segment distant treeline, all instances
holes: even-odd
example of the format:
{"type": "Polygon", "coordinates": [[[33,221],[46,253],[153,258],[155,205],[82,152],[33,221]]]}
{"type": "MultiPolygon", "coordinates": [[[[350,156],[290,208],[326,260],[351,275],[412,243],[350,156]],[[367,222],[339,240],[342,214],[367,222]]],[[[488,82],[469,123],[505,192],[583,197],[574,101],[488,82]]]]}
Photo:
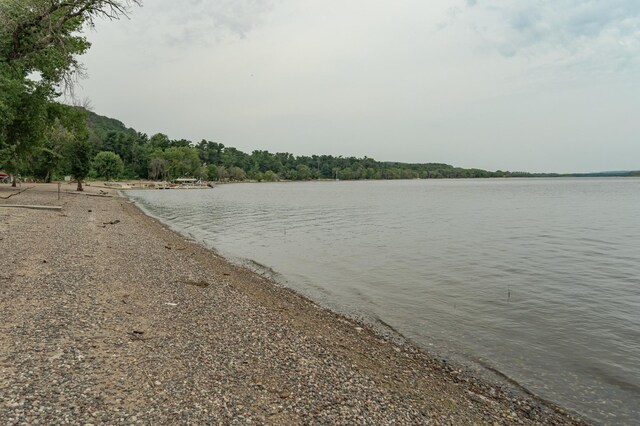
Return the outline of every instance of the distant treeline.
{"type": "Polygon", "coordinates": [[[440,163],[411,164],[394,162],[381,162],[367,157],[361,158],[326,155],[296,156],[290,153],[273,153],[263,150],[255,150],[249,154],[221,143],[205,140],[195,143],[186,139],[172,140],[162,133],[151,136],[128,129],[117,120],[90,113],[88,119],[90,138],[96,154],[100,151],[113,151],[123,160],[123,177],[129,178],[172,179],[188,176],[211,180],[243,180],[247,179],[261,181],[327,179],[353,180],[370,179],[460,178],[527,176],[530,174],[519,172],[488,171],[479,169],[466,169],[440,163]]]}
{"type": "MultiPolygon", "coordinates": [[[[373,179],[418,179],[461,178],[528,177],[560,176],[551,174],[534,174],[525,172],[489,171],[474,168],[466,169],[440,163],[427,163],[415,164],[377,161],[367,157],[361,158],[326,155],[296,156],[290,153],[272,153],[262,150],[256,150],[249,154],[217,142],[205,140],[195,143],[186,139],[172,140],[160,133],[151,136],[126,127],[118,120],[87,112],[88,137],[92,161],[90,177],[112,179],[140,179],[171,180],[182,177],[196,177],[204,180],[233,181],[251,180],[260,181],[328,179],[352,180],[373,179]]],[[[56,164],[48,154],[57,148],[51,145],[51,150],[43,150],[44,156],[34,156],[25,173],[43,180],[49,180],[67,173],[64,160],[56,164]]]]}
{"type": "Polygon", "coordinates": [[[102,151],[112,151],[120,157],[123,163],[122,177],[172,180],[180,177],[191,176],[208,180],[229,180],[238,181],[247,179],[259,181],[329,179],[351,180],[370,179],[460,178],[529,176],[529,173],[501,171],[492,172],[479,169],[466,169],[440,163],[411,164],[394,162],[381,162],[368,157],[361,158],[326,155],[296,156],[290,153],[273,153],[263,150],[255,150],[249,154],[221,143],[205,140],[194,143],[186,139],[172,140],[160,133],[151,136],[126,128],[120,121],[89,112],[88,123],[91,144],[96,155],[102,151]]]}
{"type": "Polygon", "coordinates": [[[562,175],[554,174],[545,174],[544,177],[607,177],[635,177],[640,176],[640,170],[635,171],[610,171],[602,172],[586,173],[582,173],[560,174],[562,175]]]}

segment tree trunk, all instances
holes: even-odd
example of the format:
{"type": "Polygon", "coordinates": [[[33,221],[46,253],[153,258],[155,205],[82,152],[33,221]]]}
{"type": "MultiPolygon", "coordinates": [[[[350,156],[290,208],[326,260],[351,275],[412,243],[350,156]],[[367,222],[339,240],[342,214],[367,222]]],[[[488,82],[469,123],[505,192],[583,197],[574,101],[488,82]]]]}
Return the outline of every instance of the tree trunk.
{"type": "Polygon", "coordinates": [[[78,183],[77,187],[77,191],[83,191],[82,182],[82,180],[80,179],[76,182],[78,183]]]}
{"type": "Polygon", "coordinates": [[[17,185],[17,180],[14,174],[11,179],[12,179],[12,185],[11,185],[14,189],[17,185]]]}

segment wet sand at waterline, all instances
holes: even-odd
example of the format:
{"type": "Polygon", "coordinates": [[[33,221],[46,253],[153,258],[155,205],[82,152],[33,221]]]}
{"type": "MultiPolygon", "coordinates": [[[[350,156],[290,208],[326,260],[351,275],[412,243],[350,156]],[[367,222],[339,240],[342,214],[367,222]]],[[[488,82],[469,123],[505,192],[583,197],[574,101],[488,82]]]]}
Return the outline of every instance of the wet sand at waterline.
{"type": "Polygon", "coordinates": [[[86,193],[108,192],[109,198],[71,193],[75,186],[65,184],[59,201],[55,185],[22,185],[25,192],[6,198],[16,192],[4,184],[0,189],[0,329],[0,416],[6,424],[118,424],[221,423],[314,424],[509,424],[581,424],[558,409],[508,386],[477,379],[407,343],[394,342],[353,321],[333,313],[251,271],[235,266],[203,247],[185,239],[144,214],[112,190],[88,186],[86,193]],[[62,206],[61,211],[8,208],[6,204],[62,206]]]}

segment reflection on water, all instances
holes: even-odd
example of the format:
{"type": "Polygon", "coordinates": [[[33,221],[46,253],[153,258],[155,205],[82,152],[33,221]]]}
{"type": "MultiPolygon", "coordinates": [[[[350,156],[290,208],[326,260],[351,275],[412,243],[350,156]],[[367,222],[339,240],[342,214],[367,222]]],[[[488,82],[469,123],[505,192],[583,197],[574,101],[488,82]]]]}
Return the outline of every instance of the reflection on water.
{"type": "Polygon", "coordinates": [[[212,190],[188,191],[136,191],[128,193],[136,202],[175,228],[237,260],[250,259],[274,269],[288,285],[327,306],[370,319],[379,319],[420,345],[445,355],[481,360],[543,396],[598,421],[610,423],[634,423],[640,416],[640,209],[640,179],[624,179],[530,179],[431,181],[327,182],[221,185],[212,190]]]}

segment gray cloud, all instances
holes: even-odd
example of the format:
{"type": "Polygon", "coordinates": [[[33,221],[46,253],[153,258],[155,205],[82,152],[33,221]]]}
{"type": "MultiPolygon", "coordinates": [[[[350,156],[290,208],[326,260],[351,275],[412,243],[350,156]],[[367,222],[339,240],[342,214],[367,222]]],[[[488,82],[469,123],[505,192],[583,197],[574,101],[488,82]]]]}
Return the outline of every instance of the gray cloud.
{"type": "Polygon", "coordinates": [[[485,44],[492,46],[505,57],[512,57],[518,55],[545,55],[559,52],[572,57],[575,61],[583,63],[590,60],[599,61],[604,66],[614,69],[638,65],[636,58],[640,52],[640,0],[594,0],[586,1],[564,0],[543,0],[535,2],[515,2],[508,0],[498,0],[472,1],[466,0],[468,7],[467,21],[482,38],[485,44]]]}
{"type": "Polygon", "coordinates": [[[179,46],[188,47],[196,45],[207,45],[213,42],[222,40],[227,37],[244,37],[255,28],[260,25],[263,15],[273,8],[273,0],[219,0],[215,1],[197,0],[190,0],[177,2],[173,0],[162,0],[152,3],[146,3],[142,12],[149,17],[150,23],[141,30],[142,35],[156,38],[160,35],[163,42],[174,47],[179,46]]]}

